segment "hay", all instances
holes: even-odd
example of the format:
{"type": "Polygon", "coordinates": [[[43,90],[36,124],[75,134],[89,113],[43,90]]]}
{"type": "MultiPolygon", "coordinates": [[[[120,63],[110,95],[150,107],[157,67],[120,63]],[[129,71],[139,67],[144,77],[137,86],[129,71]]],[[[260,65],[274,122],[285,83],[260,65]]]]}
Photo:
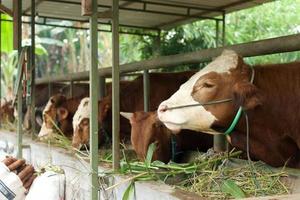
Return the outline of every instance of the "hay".
{"type": "Polygon", "coordinates": [[[16,120],[13,122],[8,121],[10,120],[5,119],[4,120],[0,122],[1,124],[1,130],[7,130],[13,132],[14,132],[18,129],[16,129],[17,125],[17,121],[16,120]]]}
{"type": "Polygon", "coordinates": [[[194,192],[201,196],[216,199],[227,199],[237,197],[233,195],[238,191],[236,190],[241,190],[245,198],[246,197],[253,197],[274,195],[289,194],[289,186],[281,180],[282,177],[286,177],[288,176],[286,172],[284,172],[284,168],[278,172],[274,171],[269,167],[261,162],[254,162],[252,166],[248,164],[244,164],[240,166],[233,167],[225,165],[221,165],[217,166],[212,164],[207,166],[201,170],[195,173],[187,179],[178,184],[181,189],[191,192],[194,192]],[[233,185],[233,191],[228,190],[224,189],[224,185],[229,179],[233,185]]]}
{"type": "MultiPolygon", "coordinates": [[[[241,151],[234,151],[227,153],[221,153],[217,154],[209,152],[204,154],[199,154],[193,163],[184,163],[180,164],[171,162],[167,164],[165,164],[159,161],[149,162],[150,157],[146,156],[146,162],[130,161],[123,152],[123,158],[121,161],[121,166],[120,173],[133,176],[129,181],[136,181],[159,180],[189,192],[193,192],[202,197],[206,197],[209,199],[225,199],[247,197],[253,197],[274,195],[289,194],[290,190],[289,185],[281,180],[283,178],[288,176],[284,168],[279,171],[272,168],[261,162],[241,162],[234,166],[231,163],[231,159],[240,157],[241,151]]],[[[102,161],[111,162],[110,156],[109,159],[102,159],[102,161]]]]}

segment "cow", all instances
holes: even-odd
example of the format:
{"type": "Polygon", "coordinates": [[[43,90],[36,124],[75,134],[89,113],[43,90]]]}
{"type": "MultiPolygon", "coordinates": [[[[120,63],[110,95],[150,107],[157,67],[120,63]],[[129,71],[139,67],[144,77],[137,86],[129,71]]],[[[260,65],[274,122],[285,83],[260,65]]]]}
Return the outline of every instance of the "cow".
{"type": "Polygon", "coordinates": [[[242,57],[232,50],[224,50],[222,54],[209,64],[194,75],[185,83],[168,99],[161,103],[157,111],[159,119],[174,133],[180,133],[180,130],[187,129],[214,134],[221,134],[225,131],[227,139],[231,145],[245,151],[247,150],[247,139],[249,142],[250,154],[255,158],[261,160],[270,165],[276,167],[285,165],[296,168],[300,168],[300,122],[300,113],[296,111],[300,109],[300,64],[299,62],[258,66],[250,66],[243,62],[242,57]],[[237,124],[233,123],[234,120],[237,124]]]}
{"type": "MultiPolygon", "coordinates": [[[[41,129],[38,136],[40,137],[49,136],[54,133],[55,129],[59,128],[67,137],[72,138],[73,133],[73,129],[72,125],[73,117],[80,103],[83,98],[88,96],[89,92],[89,88],[85,88],[81,93],[75,93],[76,97],[68,98],[66,96],[61,94],[57,94],[51,97],[47,103],[43,111],[43,120],[41,129]],[[57,128],[53,125],[56,124],[57,128]]],[[[106,91],[111,91],[111,84],[107,82],[106,87],[106,91]]]]}
{"type": "Polygon", "coordinates": [[[14,110],[11,99],[10,101],[4,100],[6,99],[1,99],[0,112],[0,121],[1,123],[6,122],[8,122],[13,123],[15,119],[14,114],[14,110]]]}
{"type": "MultiPolygon", "coordinates": [[[[40,84],[35,86],[35,107],[36,105],[35,114],[37,123],[36,128],[38,131],[40,128],[40,118],[41,118],[40,114],[42,110],[43,110],[49,99],[49,91],[48,84],[40,84]]],[[[59,83],[52,83],[51,86],[51,93],[52,95],[57,94],[68,95],[71,93],[71,89],[70,85],[59,83]]],[[[73,97],[83,96],[88,95],[89,87],[89,85],[85,83],[74,83],[73,86],[73,97]]],[[[25,99],[23,103],[23,108],[24,118],[23,125],[26,130],[30,130],[31,126],[30,116],[32,111],[25,106],[26,104],[25,99]]]]}
{"type": "Polygon", "coordinates": [[[180,161],[180,156],[184,151],[197,150],[206,152],[213,144],[213,139],[212,135],[210,135],[189,130],[182,130],[180,134],[174,135],[158,118],[156,112],[148,112],[138,111],[140,112],[128,113],[121,112],[121,115],[129,120],[131,125],[131,143],[137,155],[140,160],[144,160],[146,157],[149,145],[152,143],[156,142],[156,149],[153,154],[152,160],[159,160],[163,162],[168,163],[171,159],[174,161],[180,161]]]}
{"type": "MultiPolygon", "coordinates": [[[[195,72],[193,71],[187,71],[189,72],[171,73],[150,73],[150,106],[149,110],[156,110],[160,102],[167,98],[177,90],[179,86],[190,78],[195,72]]],[[[120,110],[124,112],[132,112],[136,111],[143,110],[143,78],[144,77],[140,76],[132,81],[120,84],[120,110]]],[[[110,137],[111,136],[112,124],[111,120],[112,116],[112,98],[111,94],[109,94],[98,103],[99,107],[99,112],[98,116],[99,120],[100,133],[104,135],[104,133],[110,137]]],[[[84,144],[88,144],[89,136],[89,132],[83,132],[83,130],[87,131],[89,130],[88,125],[89,127],[88,119],[89,121],[89,116],[84,117],[86,118],[81,118],[82,122],[80,121],[76,122],[76,125],[72,128],[75,130],[73,140],[73,146],[78,147],[84,144]]],[[[120,117],[120,138],[123,140],[130,139],[131,126],[127,119],[120,117]]],[[[78,115],[86,109],[88,109],[82,106],[82,110],[78,110],[78,115]]]]}
{"type": "Polygon", "coordinates": [[[80,97],[68,98],[66,96],[59,94],[52,96],[49,100],[44,110],[43,111],[43,121],[41,129],[38,135],[40,137],[46,136],[50,136],[54,133],[57,128],[59,128],[62,133],[67,137],[71,138],[73,134],[72,124],[73,116],[75,113],[79,105],[81,100],[84,97],[80,97]]]}

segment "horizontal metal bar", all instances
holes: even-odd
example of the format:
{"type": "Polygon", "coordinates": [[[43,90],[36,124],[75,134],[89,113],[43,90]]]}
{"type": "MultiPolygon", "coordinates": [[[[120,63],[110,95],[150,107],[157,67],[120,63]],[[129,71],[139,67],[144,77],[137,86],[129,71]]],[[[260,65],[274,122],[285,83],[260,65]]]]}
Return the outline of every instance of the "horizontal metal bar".
{"type": "MultiPolygon", "coordinates": [[[[209,61],[214,57],[218,57],[224,49],[231,49],[237,52],[242,56],[247,57],[287,52],[298,51],[300,50],[300,34],[294,34],[296,35],[285,36],[276,38],[268,39],[246,43],[223,47],[207,49],[193,52],[174,55],[157,57],[152,59],[143,61],[120,65],[120,73],[126,73],[136,71],[140,71],[148,69],[153,69],[170,67],[185,64],[199,63],[209,61]]],[[[36,83],[40,84],[42,83],[53,82],[68,81],[72,80],[76,81],[81,80],[88,80],[88,72],[81,72],[77,73],[63,75],[58,75],[54,77],[48,77],[37,79],[36,83]]],[[[111,75],[111,66],[106,68],[99,68],[99,75],[107,77],[111,75]]]]}
{"type": "MultiPolygon", "coordinates": [[[[34,23],[37,25],[46,26],[55,27],[68,28],[73,29],[86,30],[90,29],[87,27],[83,27],[71,26],[67,26],[55,24],[48,24],[44,22],[43,23],[37,22],[34,23]]],[[[119,33],[122,34],[135,35],[144,36],[157,37],[157,34],[143,33],[139,33],[132,31],[134,32],[128,31],[124,31],[120,30],[119,33]]],[[[103,29],[99,28],[98,31],[101,32],[111,32],[111,30],[103,29]]],[[[13,22],[12,20],[2,19],[2,21],[9,22],[13,22]]],[[[22,21],[22,23],[29,24],[32,22],[26,21],[22,21]]]]}
{"type": "Polygon", "coordinates": [[[194,6],[182,5],[166,3],[159,2],[155,2],[144,0],[140,1],[142,0],[122,0],[125,1],[137,3],[144,3],[152,5],[165,6],[167,6],[177,8],[191,9],[196,10],[208,11],[217,12],[221,12],[222,14],[223,10],[221,9],[222,10],[218,9],[210,8],[206,8],[199,6],[194,6]]]}
{"type": "MultiPolygon", "coordinates": [[[[37,16],[40,18],[45,19],[62,20],[70,21],[75,22],[88,23],[88,20],[73,19],[69,18],[57,17],[43,16],[40,12],[37,16]]],[[[156,31],[160,30],[154,27],[137,26],[131,25],[123,25],[125,24],[119,26],[122,28],[126,28],[137,29],[143,29],[145,31],[156,31]]],[[[97,23],[99,24],[106,25],[110,25],[110,23],[102,22],[97,23]]],[[[28,14],[24,14],[23,16],[27,16],[29,17],[32,15],[28,14]]]]}

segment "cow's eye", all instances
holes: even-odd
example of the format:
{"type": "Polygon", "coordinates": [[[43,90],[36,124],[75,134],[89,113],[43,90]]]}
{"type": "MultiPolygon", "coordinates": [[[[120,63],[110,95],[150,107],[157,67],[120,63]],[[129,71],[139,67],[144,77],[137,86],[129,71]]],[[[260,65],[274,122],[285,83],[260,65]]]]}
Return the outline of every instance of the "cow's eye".
{"type": "Polygon", "coordinates": [[[203,82],[203,87],[207,88],[211,88],[214,87],[214,84],[206,82],[204,84],[203,82]]]}

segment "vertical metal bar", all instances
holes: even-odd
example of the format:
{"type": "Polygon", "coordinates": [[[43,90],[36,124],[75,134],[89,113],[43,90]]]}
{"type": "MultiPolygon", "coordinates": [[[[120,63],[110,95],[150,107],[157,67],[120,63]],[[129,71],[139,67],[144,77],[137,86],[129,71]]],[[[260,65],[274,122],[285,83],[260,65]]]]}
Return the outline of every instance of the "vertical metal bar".
{"type": "MultiPolygon", "coordinates": [[[[150,79],[149,70],[144,70],[143,73],[143,83],[144,101],[144,111],[147,112],[149,111],[150,107],[150,79]]],[[[157,36],[154,41],[153,47],[154,51],[154,55],[155,57],[160,55],[160,46],[161,42],[160,37],[161,32],[159,29],[157,36]]]]}
{"type": "Polygon", "coordinates": [[[90,111],[91,109],[90,118],[90,159],[91,181],[92,188],[91,193],[91,200],[98,200],[98,193],[99,189],[98,182],[98,97],[99,91],[98,89],[99,85],[98,80],[99,82],[98,69],[98,33],[97,28],[98,30],[97,4],[97,0],[92,0],[92,14],[90,18],[90,30],[91,38],[90,42],[91,52],[91,64],[89,78],[90,76],[90,111]]]}
{"type": "Polygon", "coordinates": [[[144,70],[143,73],[143,85],[144,101],[144,111],[147,112],[149,111],[150,101],[150,87],[149,72],[148,70],[144,70]]]}
{"type": "MultiPolygon", "coordinates": [[[[214,135],[214,143],[213,141],[214,146],[213,147],[215,152],[221,152],[226,151],[226,137],[224,135],[220,134],[221,135],[214,135]]],[[[223,13],[222,24],[222,44],[224,47],[225,31],[225,12],[223,13]]],[[[216,20],[216,47],[220,46],[219,45],[219,22],[220,21],[216,20]]]]}
{"type": "MultiPolygon", "coordinates": [[[[0,102],[1,102],[2,94],[2,84],[1,86],[2,80],[2,65],[1,67],[2,61],[1,63],[2,58],[2,54],[1,50],[2,51],[1,47],[2,43],[1,44],[2,40],[2,36],[1,31],[2,30],[1,27],[2,23],[1,16],[2,18],[1,13],[0,11],[0,102]]],[[[0,105],[0,113],[2,112],[1,109],[1,104],[0,105]]],[[[2,0],[0,0],[0,5],[2,2],[2,0]]],[[[0,128],[1,126],[1,121],[0,123],[0,128]]]]}
{"type": "Polygon", "coordinates": [[[113,57],[112,66],[113,66],[112,71],[112,91],[113,97],[112,97],[113,125],[113,168],[114,170],[118,170],[120,166],[120,135],[119,137],[120,129],[120,113],[119,115],[120,107],[119,93],[120,85],[119,87],[120,82],[119,65],[119,0],[113,0],[112,9],[113,14],[112,17],[112,53],[113,57]]]}
{"type": "Polygon", "coordinates": [[[31,80],[31,103],[30,107],[31,111],[31,134],[32,139],[34,138],[35,134],[35,126],[36,128],[35,119],[35,101],[36,103],[35,96],[35,73],[35,11],[36,13],[35,6],[35,0],[31,0],[31,53],[31,75],[32,79],[31,80]]]}
{"type": "Polygon", "coordinates": [[[216,24],[216,47],[220,46],[219,45],[219,20],[215,20],[216,24]]]}
{"type": "MultiPolygon", "coordinates": [[[[21,46],[22,35],[21,26],[22,5],[22,1],[20,0],[14,0],[13,3],[13,11],[14,31],[14,49],[18,49],[18,58],[20,58],[21,52],[22,47],[21,46]]],[[[17,108],[18,116],[17,135],[17,158],[22,158],[22,117],[23,119],[22,112],[22,81],[18,89],[17,98],[17,108]]]]}
{"type": "Polygon", "coordinates": [[[222,45],[225,46],[226,44],[225,40],[226,32],[226,14],[224,10],[222,17],[222,45]]]}
{"type": "Polygon", "coordinates": [[[106,97],[106,82],[105,77],[100,76],[99,79],[99,93],[100,91],[99,96],[99,100],[101,100],[105,95],[106,97]]]}
{"type": "Polygon", "coordinates": [[[70,81],[70,92],[69,96],[72,98],[74,95],[74,90],[73,92],[74,89],[73,85],[74,87],[74,82],[72,81],[70,81]]]}
{"type": "Polygon", "coordinates": [[[52,83],[50,82],[48,82],[48,96],[49,100],[52,95],[52,83]]]}

